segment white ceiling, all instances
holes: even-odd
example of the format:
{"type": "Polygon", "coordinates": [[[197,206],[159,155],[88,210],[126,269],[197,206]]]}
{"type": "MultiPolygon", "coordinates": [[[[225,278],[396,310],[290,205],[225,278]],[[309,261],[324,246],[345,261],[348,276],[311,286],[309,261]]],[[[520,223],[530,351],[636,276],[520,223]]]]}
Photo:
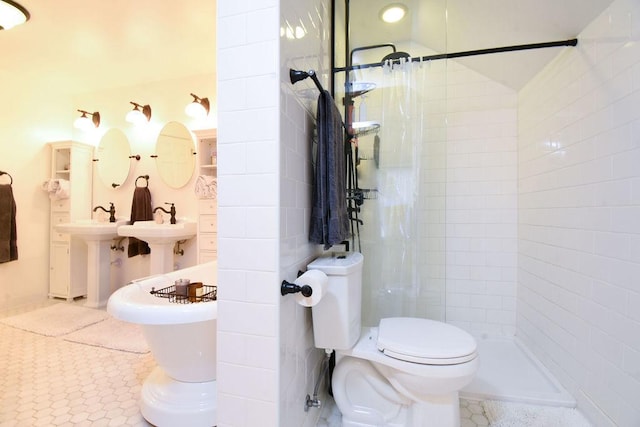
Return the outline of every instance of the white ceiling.
{"type": "MultiPolygon", "coordinates": [[[[614,0],[350,0],[351,28],[351,49],[360,46],[391,42],[398,44],[410,42],[418,43],[428,49],[423,52],[408,52],[413,56],[424,56],[434,53],[449,53],[514,45],[556,41],[574,38],[614,0]],[[385,24],[377,17],[384,4],[400,1],[409,7],[409,15],[396,25],[385,24]]],[[[564,48],[550,48],[470,57],[457,60],[473,69],[514,89],[518,90],[536,74],[564,48]]],[[[382,51],[380,57],[387,53],[382,51]]]]}
{"type": "MultiPolygon", "coordinates": [[[[138,84],[144,82],[186,77],[215,71],[215,22],[216,0],[113,0],[103,1],[81,0],[19,0],[32,14],[27,24],[0,33],[0,79],[6,84],[40,83],[74,92],[85,92],[138,84]]],[[[607,0],[401,0],[410,7],[410,14],[400,25],[384,27],[378,18],[378,12],[388,0],[351,0],[351,47],[390,42],[416,42],[435,52],[454,52],[519,44],[562,40],[575,37],[586,25],[613,1],[607,0]]],[[[462,59],[465,64],[486,75],[515,89],[521,87],[563,48],[488,55],[462,59]]],[[[422,52],[409,52],[415,56],[423,56],[422,52]]]]}
{"type": "Polygon", "coordinates": [[[31,13],[31,19],[25,24],[6,31],[0,31],[0,77],[4,84],[27,82],[31,85],[44,84],[73,93],[78,93],[139,84],[145,82],[177,78],[207,73],[215,71],[215,38],[216,4],[214,0],[182,0],[178,1],[154,0],[112,0],[104,1],[82,0],[17,0],[31,13]]]}

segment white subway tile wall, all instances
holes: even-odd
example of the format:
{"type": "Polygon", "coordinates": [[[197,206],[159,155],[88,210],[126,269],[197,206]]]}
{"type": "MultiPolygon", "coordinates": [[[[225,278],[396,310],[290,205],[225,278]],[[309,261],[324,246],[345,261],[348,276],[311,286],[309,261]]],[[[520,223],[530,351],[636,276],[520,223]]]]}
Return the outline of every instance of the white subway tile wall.
{"type": "Polygon", "coordinates": [[[218,426],[248,426],[253,425],[278,426],[279,378],[279,305],[275,288],[279,278],[278,236],[279,222],[277,214],[279,203],[278,183],[280,166],[278,162],[279,137],[278,24],[278,1],[219,1],[217,26],[218,96],[218,178],[219,259],[218,386],[218,426]],[[268,154],[264,163],[255,162],[255,152],[268,154]],[[254,25],[258,19],[265,20],[259,25],[254,25]],[[261,88],[257,95],[252,91],[261,88]]]}
{"type": "Polygon", "coordinates": [[[305,395],[312,392],[317,370],[323,353],[313,347],[309,310],[295,303],[293,296],[281,297],[279,291],[282,279],[292,281],[319,250],[307,242],[311,181],[310,144],[317,91],[310,80],[293,85],[289,81],[289,67],[303,70],[316,69],[322,82],[327,85],[329,16],[326,2],[315,0],[294,1],[256,0],[218,0],[218,127],[219,302],[218,393],[219,416],[218,426],[298,427],[315,425],[320,411],[304,412],[305,395]]]}
{"type": "Polygon", "coordinates": [[[640,315],[640,259],[638,255],[640,228],[640,45],[640,3],[635,0],[618,0],[579,35],[578,47],[563,50],[549,66],[519,93],[519,129],[519,282],[517,298],[517,334],[577,399],[580,407],[597,426],[640,426],[640,315]]]}
{"type": "MultiPolygon", "coordinates": [[[[446,168],[445,234],[446,248],[446,321],[461,327],[476,335],[499,336],[512,336],[515,332],[516,309],[515,305],[517,257],[517,93],[454,61],[440,62],[434,72],[444,72],[445,90],[442,94],[446,116],[446,145],[442,167],[446,168]]],[[[435,123],[427,126],[439,126],[435,123]]]]}

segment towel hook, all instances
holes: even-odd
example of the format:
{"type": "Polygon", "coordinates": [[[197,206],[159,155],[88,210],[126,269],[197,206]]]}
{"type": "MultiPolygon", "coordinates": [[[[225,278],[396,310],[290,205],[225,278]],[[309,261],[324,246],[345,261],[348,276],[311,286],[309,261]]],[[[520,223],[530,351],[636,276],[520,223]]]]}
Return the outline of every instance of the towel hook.
{"type": "Polygon", "coordinates": [[[10,181],[10,185],[14,184],[13,183],[13,179],[11,175],[7,172],[3,171],[0,171],[0,176],[5,175],[7,175],[9,177],[10,181]]]}
{"type": "Polygon", "coordinates": [[[148,185],[149,175],[140,175],[142,176],[138,176],[135,182],[135,186],[138,187],[138,180],[142,178],[143,179],[145,179],[146,183],[146,187],[148,187],[148,185]]]}

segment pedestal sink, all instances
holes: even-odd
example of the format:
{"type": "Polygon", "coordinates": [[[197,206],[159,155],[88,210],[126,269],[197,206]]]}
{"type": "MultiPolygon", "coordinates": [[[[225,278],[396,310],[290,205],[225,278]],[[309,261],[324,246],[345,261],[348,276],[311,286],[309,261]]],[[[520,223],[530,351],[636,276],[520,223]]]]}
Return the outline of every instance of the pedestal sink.
{"type": "Polygon", "coordinates": [[[119,236],[135,237],[148,243],[151,250],[150,257],[150,275],[166,273],[173,271],[173,249],[176,242],[189,239],[195,236],[197,231],[197,222],[189,220],[178,220],[177,224],[164,223],[160,224],[153,221],[137,221],[133,224],[120,226],[117,230],[119,236]]]}
{"type": "Polygon", "coordinates": [[[64,223],[56,225],[56,231],[69,234],[74,238],[82,239],[86,243],[88,248],[87,257],[87,301],[85,305],[89,307],[96,308],[105,306],[110,295],[110,241],[118,236],[117,231],[118,227],[128,223],[127,220],[121,219],[114,222],[101,222],[94,220],[78,220],[68,223],[64,223]]]}

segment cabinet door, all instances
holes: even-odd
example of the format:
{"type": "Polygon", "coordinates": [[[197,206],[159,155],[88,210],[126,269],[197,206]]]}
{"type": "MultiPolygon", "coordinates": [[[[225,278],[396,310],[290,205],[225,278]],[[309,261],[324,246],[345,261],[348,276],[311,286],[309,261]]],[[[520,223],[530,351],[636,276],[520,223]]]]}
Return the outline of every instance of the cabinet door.
{"type": "Polygon", "coordinates": [[[49,292],[50,296],[64,297],[68,297],[69,291],[70,278],[69,245],[62,243],[55,243],[51,245],[50,260],[50,287],[49,292]]]}

